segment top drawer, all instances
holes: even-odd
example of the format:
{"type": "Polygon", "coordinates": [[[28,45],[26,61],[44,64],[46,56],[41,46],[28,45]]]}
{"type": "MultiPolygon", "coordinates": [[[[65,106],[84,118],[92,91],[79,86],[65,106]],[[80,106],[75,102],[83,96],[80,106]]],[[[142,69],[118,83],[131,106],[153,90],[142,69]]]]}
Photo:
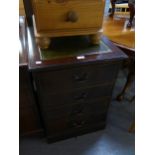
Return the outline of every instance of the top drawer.
{"type": "Polygon", "coordinates": [[[79,0],[33,0],[33,6],[35,17],[37,29],[38,32],[44,31],[66,29],[70,30],[72,29],[76,29],[95,28],[101,28],[102,26],[103,17],[104,5],[104,1],[102,0],[83,0],[85,1],[79,0]]]}
{"type": "Polygon", "coordinates": [[[92,85],[101,84],[113,84],[113,83],[115,80],[119,67],[119,63],[117,63],[112,64],[106,64],[92,65],[70,69],[59,70],[53,71],[47,71],[37,72],[33,74],[34,76],[37,88],[39,90],[45,93],[59,93],[59,92],[64,90],[67,91],[79,88],[89,87],[92,85]]]}

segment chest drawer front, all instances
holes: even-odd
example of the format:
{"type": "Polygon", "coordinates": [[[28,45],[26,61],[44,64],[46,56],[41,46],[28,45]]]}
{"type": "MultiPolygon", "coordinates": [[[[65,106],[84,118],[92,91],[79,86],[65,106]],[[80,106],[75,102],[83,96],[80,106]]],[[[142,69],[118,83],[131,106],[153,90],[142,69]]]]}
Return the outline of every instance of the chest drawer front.
{"type": "Polygon", "coordinates": [[[46,111],[44,116],[45,118],[45,123],[46,129],[48,133],[53,133],[65,132],[70,129],[79,129],[89,125],[96,124],[96,121],[101,122],[101,121],[105,121],[106,117],[106,114],[108,106],[110,99],[108,98],[104,100],[99,102],[93,103],[84,104],[86,105],[81,104],[77,104],[73,106],[66,106],[61,108],[53,109],[46,111]]]}
{"type": "Polygon", "coordinates": [[[50,107],[50,106],[55,107],[57,107],[68,104],[72,105],[74,102],[74,104],[79,103],[84,103],[91,102],[95,100],[103,99],[104,97],[111,96],[112,92],[113,85],[103,85],[95,87],[94,87],[83,89],[78,89],[73,91],[67,92],[63,92],[55,94],[48,93],[44,93],[40,94],[40,95],[42,102],[43,106],[50,107]]]}
{"type": "Polygon", "coordinates": [[[91,0],[87,0],[83,1],[79,0],[33,0],[33,5],[36,22],[38,32],[39,31],[58,30],[65,29],[72,30],[77,29],[90,28],[88,27],[95,28],[101,28],[103,19],[104,2],[101,0],[95,0],[97,1],[91,0]]]}
{"type": "Polygon", "coordinates": [[[45,106],[43,107],[42,108],[43,113],[46,118],[46,120],[56,119],[61,118],[67,118],[67,119],[78,116],[86,117],[88,118],[96,115],[103,114],[107,109],[108,105],[110,101],[110,97],[107,97],[105,98],[91,102],[75,103],[72,105],[65,105],[58,107],[45,106]]]}
{"type": "Polygon", "coordinates": [[[45,120],[46,130],[48,134],[52,134],[63,133],[67,132],[69,130],[80,129],[90,125],[96,124],[96,120],[99,124],[99,122],[105,122],[106,118],[106,114],[108,106],[109,100],[110,99],[105,99],[104,101],[100,102],[85,104],[86,105],[79,104],[72,106],[68,106],[57,109],[52,109],[45,113],[45,120]],[[47,114],[50,113],[52,114],[47,114]]]}
{"type": "Polygon", "coordinates": [[[49,93],[53,93],[53,94],[62,92],[63,91],[68,91],[77,89],[87,87],[91,85],[102,84],[113,84],[115,80],[119,67],[119,65],[117,64],[110,64],[106,65],[103,65],[87,66],[79,68],[70,69],[54,71],[42,72],[35,73],[36,85],[38,90],[48,94],[49,93]]]}

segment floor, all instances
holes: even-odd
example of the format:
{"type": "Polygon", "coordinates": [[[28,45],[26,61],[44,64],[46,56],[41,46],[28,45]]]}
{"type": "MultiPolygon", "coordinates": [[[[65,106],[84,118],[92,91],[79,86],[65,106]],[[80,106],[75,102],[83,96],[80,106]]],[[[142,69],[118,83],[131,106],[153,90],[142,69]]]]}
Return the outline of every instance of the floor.
{"type": "Polygon", "coordinates": [[[134,155],[135,149],[135,134],[133,133],[128,133],[128,126],[129,128],[131,122],[134,118],[134,106],[135,108],[134,102],[130,103],[128,100],[134,95],[134,83],[128,91],[125,96],[125,98],[122,102],[118,102],[114,99],[117,95],[117,94],[122,88],[126,80],[125,76],[126,78],[127,71],[121,70],[118,76],[117,82],[116,82],[113,94],[113,98],[109,109],[109,112],[107,120],[107,127],[103,130],[98,131],[93,133],[86,134],[82,136],[72,138],[58,142],[50,144],[47,144],[45,138],[37,137],[31,137],[20,139],[20,143],[19,147],[20,155],[75,155],[134,155]]]}

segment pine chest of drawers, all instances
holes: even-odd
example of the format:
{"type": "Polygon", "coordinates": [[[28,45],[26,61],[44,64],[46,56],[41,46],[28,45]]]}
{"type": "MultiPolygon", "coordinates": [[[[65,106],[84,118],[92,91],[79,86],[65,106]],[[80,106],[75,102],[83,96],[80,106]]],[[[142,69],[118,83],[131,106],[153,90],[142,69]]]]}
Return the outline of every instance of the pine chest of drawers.
{"type": "Polygon", "coordinates": [[[104,0],[83,0],[85,1],[79,0],[32,0],[34,15],[34,26],[36,30],[35,33],[37,40],[37,41],[42,48],[47,48],[50,42],[49,38],[52,37],[66,36],[81,35],[91,35],[91,39],[93,43],[98,43],[99,37],[102,32],[101,33],[103,19],[104,9],[104,4],[105,4],[104,0]]]}
{"type": "Polygon", "coordinates": [[[69,137],[76,136],[86,133],[94,131],[100,129],[104,129],[106,122],[106,118],[109,106],[111,99],[113,88],[117,75],[119,69],[122,62],[127,56],[110,42],[107,38],[103,37],[100,45],[91,47],[87,39],[80,40],[77,38],[56,38],[53,41],[53,49],[50,51],[46,51],[40,50],[33,40],[33,34],[30,30],[29,37],[29,69],[32,75],[35,91],[38,97],[39,104],[47,138],[49,142],[67,138],[69,137]]]}

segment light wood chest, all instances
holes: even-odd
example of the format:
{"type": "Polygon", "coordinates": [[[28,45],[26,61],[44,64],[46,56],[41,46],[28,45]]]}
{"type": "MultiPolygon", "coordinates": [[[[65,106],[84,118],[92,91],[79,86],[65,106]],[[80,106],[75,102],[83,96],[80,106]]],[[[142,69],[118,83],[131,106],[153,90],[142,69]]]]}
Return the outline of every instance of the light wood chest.
{"type": "Polygon", "coordinates": [[[104,10],[104,4],[105,4],[104,0],[83,0],[85,1],[79,0],[32,0],[34,15],[34,17],[33,22],[34,20],[35,35],[40,46],[44,48],[47,48],[50,42],[49,37],[69,36],[78,35],[92,35],[91,39],[93,43],[98,43],[100,36],[99,36],[101,33],[104,10]],[[44,42],[46,43],[42,46],[40,42],[44,42]]]}

